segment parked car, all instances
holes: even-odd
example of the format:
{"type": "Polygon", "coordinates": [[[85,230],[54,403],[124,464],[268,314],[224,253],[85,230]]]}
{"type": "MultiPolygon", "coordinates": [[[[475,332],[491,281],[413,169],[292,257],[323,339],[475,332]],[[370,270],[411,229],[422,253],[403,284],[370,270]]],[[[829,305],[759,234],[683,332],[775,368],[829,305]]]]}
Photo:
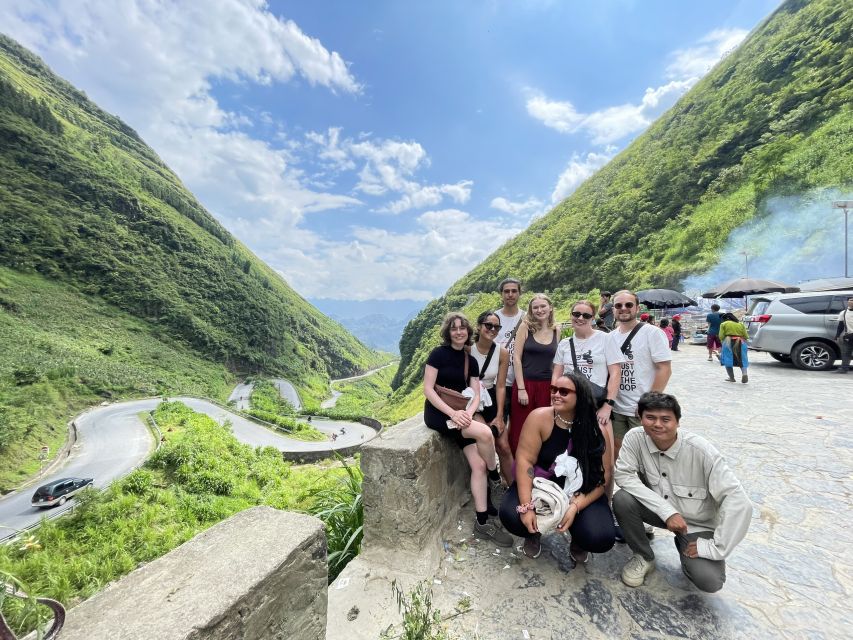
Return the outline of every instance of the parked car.
{"type": "Polygon", "coordinates": [[[840,349],[835,337],[839,315],[846,307],[846,300],[853,295],[853,290],[823,292],[805,292],[785,294],[764,294],[753,297],[750,308],[743,320],[748,330],[750,349],[769,353],[773,358],[781,362],[791,362],[796,367],[804,370],[821,371],[831,369],[836,359],[840,358],[840,349]]]}
{"type": "Polygon", "coordinates": [[[33,496],[31,503],[33,507],[50,507],[63,505],[72,497],[86,487],[92,485],[94,479],[90,478],[82,478],[68,477],[55,480],[38,488],[33,496]]]}
{"type": "Polygon", "coordinates": [[[694,331],[690,339],[690,343],[697,345],[707,345],[707,329],[699,329],[694,331]]]}

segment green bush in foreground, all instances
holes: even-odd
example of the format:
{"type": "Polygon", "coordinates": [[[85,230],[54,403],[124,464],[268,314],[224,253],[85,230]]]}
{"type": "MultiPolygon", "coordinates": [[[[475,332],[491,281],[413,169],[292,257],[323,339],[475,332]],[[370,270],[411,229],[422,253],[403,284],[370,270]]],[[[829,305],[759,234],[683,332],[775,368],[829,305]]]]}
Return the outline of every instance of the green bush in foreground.
{"type": "MultiPolygon", "coordinates": [[[[333,506],[330,495],[342,495],[338,479],[343,479],[351,492],[360,484],[360,475],[348,468],[294,467],[283,461],[280,452],[271,447],[254,449],[237,441],[225,427],[177,402],[160,404],[154,415],[165,436],[165,442],[143,467],[102,491],[88,490],[82,494],[72,515],[44,522],[32,534],[31,544],[0,545],[0,570],[18,577],[30,593],[54,598],[71,607],[142,564],[158,558],[219,521],[252,506],[267,505],[278,509],[307,512],[317,511],[321,518],[333,506]]],[[[18,609],[3,610],[19,636],[33,629],[32,620],[24,619],[18,609]]],[[[357,545],[350,544],[345,554],[338,553],[333,541],[344,538],[330,535],[329,557],[352,556],[357,545]]],[[[340,531],[338,523],[329,527],[340,531]]]]}

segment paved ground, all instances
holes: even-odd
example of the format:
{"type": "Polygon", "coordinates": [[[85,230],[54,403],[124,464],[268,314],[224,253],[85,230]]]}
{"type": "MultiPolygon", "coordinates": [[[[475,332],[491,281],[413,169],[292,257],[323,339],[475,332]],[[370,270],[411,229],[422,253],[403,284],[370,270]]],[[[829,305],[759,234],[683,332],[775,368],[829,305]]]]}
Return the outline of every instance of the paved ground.
{"type": "Polygon", "coordinates": [[[619,572],[631,553],[624,544],[584,565],[574,568],[568,556],[568,539],[556,534],[548,537],[540,559],[531,561],[512,549],[502,549],[471,539],[469,515],[446,535],[448,551],[433,584],[437,606],[447,615],[459,599],[469,594],[473,610],[449,620],[450,629],[460,638],[503,639],[634,638],[853,638],[853,515],[853,435],[849,432],[853,408],[853,375],[801,372],[761,354],[753,354],[749,385],[725,383],[722,367],[707,361],[704,347],[686,345],[675,356],[673,378],[669,387],[683,405],[682,425],[711,439],[727,457],[755,503],[753,521],[746,539],[728,560],[728,580],[721,593],[710,595],[696,590],[682,574],[670,533],[658,529],[654,544],[658,568],[641,588],[631,589],[620,583],[619,572]]]}

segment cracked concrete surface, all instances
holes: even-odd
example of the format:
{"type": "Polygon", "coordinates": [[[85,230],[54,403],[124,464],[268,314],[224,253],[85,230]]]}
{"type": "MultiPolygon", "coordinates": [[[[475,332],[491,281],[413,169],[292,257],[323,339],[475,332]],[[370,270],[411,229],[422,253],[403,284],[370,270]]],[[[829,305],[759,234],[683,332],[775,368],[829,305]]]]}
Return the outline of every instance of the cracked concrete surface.
{"type": "MultiPolygon", "coordinates": [[[[618,576],[631,551],[623,544],[576,567],[568,555],[568,538],[555,533],[544,539],[540,559],[528,560],[515,549],[499,549],[470,535],[473,515],[466,506],[455,526],[445,532],[443,558],[434,576],[418,576],[432,581],[435,604],[448,616],[462,597],[470,596],[472,610],[446,621],[454,637],[492,639],[649,638],[784,638],[837,639],[853,637],[853,571],[851,499],[853,492],[853,375],[804,372],[751,352],[750,381],[747,385],[726,383],[724,370],[715,362],[707,362],[705,347],[687,345],[674,354],[673,375],[667,390],[678,397],[684,412],[681,426],[705,436],[720,449],[745,486],[755,506],[749,534],[727,561],[727,583],[719,594],[702,594],[683,576],[671,533],[658,529],[654,540],[657,568],[639,589],[623,586],[618,576]]],[[[372,620],[378,630],[401,620],[390,600],[390,580],[397,575],[410,585],[414,578],[402,567],[389,567],[375,573],[374,594],[360,593],[361,615],[352,620],[353,626],[372,620]],[[372,606],[365,606],[365,598],[380,596],[372,606]]],[[[362,627],[357,637],[378,637],[362,627]]]]}

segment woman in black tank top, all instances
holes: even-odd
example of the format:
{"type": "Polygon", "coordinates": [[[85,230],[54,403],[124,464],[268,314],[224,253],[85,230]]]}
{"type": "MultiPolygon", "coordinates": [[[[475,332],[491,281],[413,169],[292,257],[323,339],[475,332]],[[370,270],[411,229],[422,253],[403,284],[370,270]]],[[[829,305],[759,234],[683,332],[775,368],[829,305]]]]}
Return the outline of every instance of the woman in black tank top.
{"type": "Polygon", "coordinates": [[[508,489],[501,506],[500,517],[505,527],[510,533],[525,538],[524,553],[530,557],[538,557],[541,547],[535,512],[530,507],[532,499],[533,478],[539,476],[553,480],[562,486],[564,478],[554,476],[553,468],[556,457],[567,452],[577,460],[583,477],[581,488],[571,496],[571,504],[557,532],[569,531],[572,539],[571,554],[574,561],[585,562],[590,552],[602,553],[613,547],[616,532],[605,489],[611,471],[606,462],[606,442],[597,422],[596,405],[589,382],[584,375],[571,372],[558,378],[550,388],[551,406],[535,409],[527,419],[516,453],[515,483],[508,489]]]}
{"type": "Polygon", "coordinates": [[[540,407],[546,407],[550,405],[549,389],[551,377],[552,365],[559,341],[560,327],[554,320],[554,309],[550,299],[545,294],[535,294],[528,304],[527,311],[517,330],[513,353],[515,377],[512,392],[510,411],[509,444],[514,455],[516,451],[524,423],[531,411],[540,407]]]}

